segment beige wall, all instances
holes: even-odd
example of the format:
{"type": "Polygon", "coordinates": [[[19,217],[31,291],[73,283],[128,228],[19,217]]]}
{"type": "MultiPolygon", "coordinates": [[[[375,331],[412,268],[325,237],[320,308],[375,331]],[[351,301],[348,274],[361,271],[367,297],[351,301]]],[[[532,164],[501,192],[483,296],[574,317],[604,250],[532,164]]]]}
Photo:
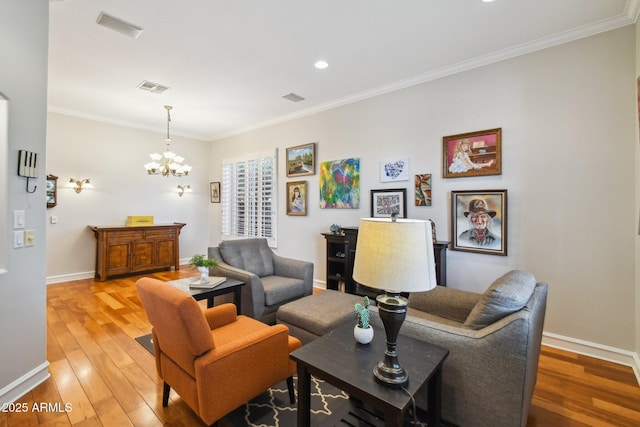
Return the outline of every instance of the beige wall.
{"type": "MultiPolygon", "coordinates": [[[[207,247],[209,191],[209,173],[208,156],[211,144],[182,137],[172,134],[172,150],[184,157],[193,168],[189,176],[178,178],[147,175],[143,165],[149,161],[149,153],[165,151],[165,134],[129,128],[49,112],[47,132],[47,173],[59,176],[58,205],[47,210],[47,279],[49,283],[94,276],[96,240],[88,225],[124,225],[128,215],[152,215],[156,224],[178,222],[187,223],[180,234],[180,257],[186,260],[196,253],[206,253],[207,247]],[[90,178],[94,188],[84,190],[79,194],[65,185],[72,177],[77,179],[90,178]],[[189,184],[193,192],[178,196],[176,186],[189,184]],[[53,216],[57,218],[57,224],[50,223],[53,216]]],[[[158,115],[161,124],[164,110],[159,102],[158,115]]]]}
{"type": "MultiPolygon", "coordinates": [[[[636,327],[635,332],[635,342],[636,364],[640,371],[640,279],[640,263],[636,261],[636,277],[635,296],[636,316],[635,323],[636,327]]],[[[638,228],[636,238],[636,246],[635,259],[637,260],[640,256],[640,195],[637,190],[640,189],[640,145],[636,143],[636,172],[635,189],[634,193],[636,196],[636,218],[638,218],[638,228]]],[[[636,23],[635,28],[635,39],[636,79],[640,79],[640,23],[636,23]]],[[[636,123],[637,141],[640,141],[640,124],[638,121],[640,118],[640,86],[636,82],[638,94],[636,116],[636,123]]]]}
{"type": "MultiPolygon", "coordinates": [[[[282,207],[278,215],[279,252],[315,262],[315,279],[324,280],[324,241],[321,235],[333,223],[356,225],[360,217],[369,216],[370,189],[405,187],[411,195],[412,182],[385,184],[379,182],[378,165],[382,159],[409,156],[411,173],[433,173],[433,207],[408,206],[409,217],[434,219],[440,240],[450,238],[450,190],[507,189],[509,194],[508,257],[501,257],[448,251],[449,286],[482,292],[496,277],[513,268],[531,270],[539,280],[549,282],[550,294],[545,329],[549,336],[632,352],[636,349],[635,240],[638,225],[635,213],[635,157],[636,151],[634,27],[628,27],[441,79],[271,127],[217,141],[212,156],[213,180],[219,180],[218,165],[221,158],[277,146],[279,151],[280,189],[287,180],[284,170],[285,148],[316,141],[318,162],[356,156],[361,159],[361,208],[356,210],[323,210],[318,207],[318,175],[302,178],[309,181],[309,214],[305,217],[287,217],[282,207]],[[503,128],[503,174],[497,177],[443,179],[441,167],[442,136],[496,127],[503,128]]],[[[212,243],[219,241],[219,207],[212,206],[212,243]]],[[[284,192],[280,192],[280,206],[284,206],[284,192]]]]}
{"type": "Polygon", "coordinates": [[[13,249],[10,238],[5,242],[8,254],[6,267],[8,271],[0,276],[0,341],[2,345],[0,352],[0,403],[11,402],[47,377],[46,345],[45,236],[44,220],[45,216],[44,173],[46,158],[45,152],[47,77],[48,25],[48,1],[17,2],[12,0],[0,0],[0,62],[0,92],[9,99],[8,153],[0,153],[0,159],[6,159],[8,167],[0,171],[7,174],[8,203],[0,206],[10,218],[1,231],[5,236],[13,236],[13,211],[24,210],[26,228],[35,230],[36,244],[32,247],[13,249]],[[37,186],[37,191],[31,195],[26,192],[26,178],[17,177],[18,150],[26,150],[39,153],[41,157],[39,179],[30,181],[30,190],[37,186]]]}

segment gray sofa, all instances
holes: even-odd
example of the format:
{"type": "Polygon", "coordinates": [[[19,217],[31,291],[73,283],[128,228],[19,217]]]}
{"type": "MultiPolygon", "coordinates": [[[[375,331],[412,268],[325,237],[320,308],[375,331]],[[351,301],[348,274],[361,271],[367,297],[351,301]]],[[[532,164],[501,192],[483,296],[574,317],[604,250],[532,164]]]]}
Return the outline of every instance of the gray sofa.
{"type": "Polygon", "coordinates": [[[217,268],[212,268],[210,274],[237,279],[246,283],[242,290],[241,306],[243,314],[268,324],[276,324],[276,310],[283,304],[312,294],[313,288],[313,263],[305,261],[282,257],[275,254],[269,247],[266,239],[260,238],[245,239],[224,241],[217,247],[208,247],[208,257],[216,259],[219,264],[217,268]]]}
{"type": "MultiPolygon", "coordinates": [[[[537,283],[530,273],[514,270],[497,279],[484,294],[479,294],[441,287],[427,292],[411,294],[409,298],[409,309],[400,333],[449,349],[450,353],[443,366],[442,385],[443,419],[461,427],[525,427],[536,380],[548,288],[546,283],[537,283]]],[[[382,326],[378,313],[373,306],[372,323],[382,326]]],[[[417,400],[418,406],[426,410],[426,396],[420,395],[417,400]]],[[[402,354],[398,355],[402,364],[402,354]]]]}

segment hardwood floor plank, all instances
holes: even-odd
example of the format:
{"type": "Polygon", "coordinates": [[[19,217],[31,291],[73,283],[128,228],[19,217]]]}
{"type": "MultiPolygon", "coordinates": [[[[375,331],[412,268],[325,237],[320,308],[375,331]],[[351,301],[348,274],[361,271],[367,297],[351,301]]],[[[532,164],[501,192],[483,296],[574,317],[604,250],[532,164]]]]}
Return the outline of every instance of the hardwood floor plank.
{"type": "Polygon", "coordinates": [[[51,375],[56,385],[63,403],[71,405],[72,409],[67,414],[72,425],[74,425],[84,420],[92,418],[96,415],[95,411],[68,361],[66,359],[50,363],[50,369],[51,375]]]}

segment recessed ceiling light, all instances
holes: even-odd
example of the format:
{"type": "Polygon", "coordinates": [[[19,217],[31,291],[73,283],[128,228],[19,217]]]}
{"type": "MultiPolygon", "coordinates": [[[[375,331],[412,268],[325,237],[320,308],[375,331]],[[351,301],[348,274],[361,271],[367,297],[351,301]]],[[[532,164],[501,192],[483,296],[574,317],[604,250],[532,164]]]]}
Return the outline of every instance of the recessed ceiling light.
{"type": "Polygon", "coordinates": [[[325,69],[327,68],[329,64],[325,61],[323,60],[319,60],[313,65],[318,69],[325,69]]]}
{"type": "Polygon", "coordinates": [[[492,2],[495,0],[481,0],[486,3],[492,2]]]}

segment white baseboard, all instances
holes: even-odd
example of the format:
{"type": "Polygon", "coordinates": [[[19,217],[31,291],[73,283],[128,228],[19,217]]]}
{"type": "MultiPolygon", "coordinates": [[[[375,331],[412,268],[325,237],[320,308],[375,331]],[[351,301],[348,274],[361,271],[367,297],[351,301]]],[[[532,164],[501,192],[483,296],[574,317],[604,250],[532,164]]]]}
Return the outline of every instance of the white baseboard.
{"type": "Polygon", "coordinates": [[[36,368],[25,374],[0,390],[0,404],[12,403],[45,381],[51,376],[48,371],[49,363],[50,362],[46,361],[36,368]]]}
{"type": "Polygon", "coordinates": [[[53,284],[63,282],[79,280],[95,278],[95,271],[90,271],[88,272],[84,272],[69,274],[54,276],[48,276],[46,279],[46,285],[53,284]]]}
{"type": "Polygon", "coordinates": [[[548,346],[595,358],[612,362],[631,367],[640,386],[640,358],[638,354],[630,351],[595,343],[547,332],[543,332],[542,344],[548,346]]]}

